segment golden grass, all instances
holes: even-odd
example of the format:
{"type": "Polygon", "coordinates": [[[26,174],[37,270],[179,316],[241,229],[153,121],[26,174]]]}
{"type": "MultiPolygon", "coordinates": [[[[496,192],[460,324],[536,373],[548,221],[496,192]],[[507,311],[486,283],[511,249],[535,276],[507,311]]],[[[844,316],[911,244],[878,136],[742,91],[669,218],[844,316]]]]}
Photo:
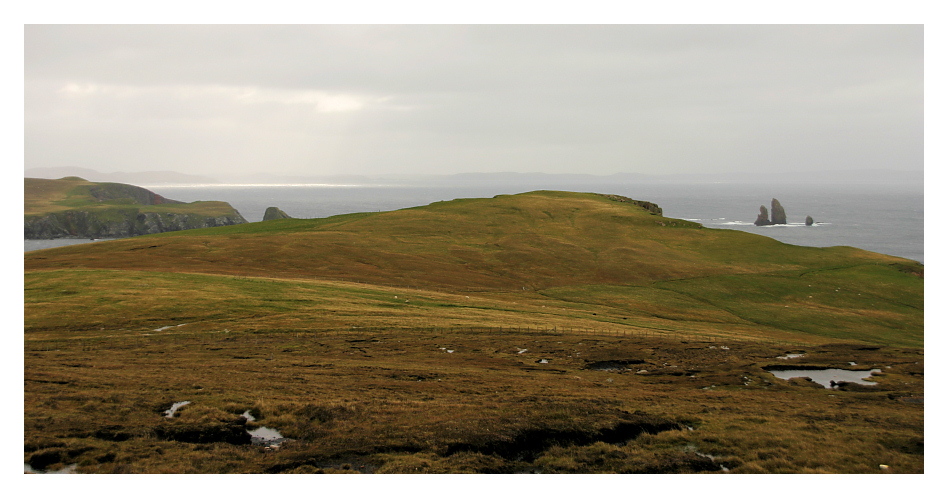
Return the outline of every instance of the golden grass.
{"type": "Polygon", "coordinates": [[[709,230],[589,194],[543,192],[481,200],[461,200],[395,212],[352,215],[316,220],[282,220],[27,253],[24,260],[25,461],[49,469],[76,462],[81,472],[664,472],[873,473],[884,463],[894,472],[924,472],[924,400],[923,293],[920,264],[848,248],[800,248],[737,232],[709,230]],[[826,390],[801,381],[783,382],[763,369],[775,364],[845,367],[884,369],[875,387],[826,390]],[[239,418],[245,410],[294,440],[275,451],[220,440],[221,435],[255,426],[239,418]],[[628,371],[589,370],[596,361],[627,362],[628,371]],[[161,415],[174,401],[192,401],[171,420],[161,415]],[[777,360],[788,350],[807,354],[799,360],[777,360]]]}

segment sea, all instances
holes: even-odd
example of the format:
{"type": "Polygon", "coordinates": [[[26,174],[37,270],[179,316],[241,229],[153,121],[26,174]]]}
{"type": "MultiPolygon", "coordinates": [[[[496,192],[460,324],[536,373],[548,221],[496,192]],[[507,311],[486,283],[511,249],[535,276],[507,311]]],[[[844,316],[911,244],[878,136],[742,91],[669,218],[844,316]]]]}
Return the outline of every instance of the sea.
{"type": "MultiPolygon", "coordinates": [[[[880,253],[902,257],[924,263],[924,188],[920,185],[866,185],[809,183],[783,184],[702,183],[698,184],[601,184],[565,185],[559,184],[422,186],[416,185],[242,184],[158,185],[142,186],[167,198],[187,202],[206,200],[227,201],[250,222],[261,221],[267,207],[276,206],[294,218],[319,218],[348,213],[387,211],[461,198],[479,198],[541,190],[559,190],[615,194],[659,204],[665,216],[695,221],[709,228],[737,230],[759,234],[790,244],[815,247],[850,246],[880,253]],[[772,198],[777,198],[786,211],[788,225],[758,226],[753,225],[762,204],[770,211],[772,198]],[[808,215],[816,221],[814,225],[806,226],[804,222],[808,215]]],[[[83,239],[25,240],[25,251],[94,241],[83,239]]]]}

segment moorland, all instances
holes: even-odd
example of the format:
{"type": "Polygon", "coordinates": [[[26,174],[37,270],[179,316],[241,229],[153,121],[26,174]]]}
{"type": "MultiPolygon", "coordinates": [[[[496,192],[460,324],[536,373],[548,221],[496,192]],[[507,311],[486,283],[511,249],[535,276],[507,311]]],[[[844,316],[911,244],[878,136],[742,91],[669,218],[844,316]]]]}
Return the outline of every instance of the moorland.
{"type": "Polygon", "coordinates": [[[548,191],[481,199],[460,199],[416,208],[306,220],[288,219],[165,233],[24,254],[24,462],[37,471],[165,473],[451,473],[468,472],[827,473],[924,472],[924,270],[918,262],[847,247],[797,247],[745,232],[709,229],[693,222],[663,217],[655,206],[616,196],[548,191]],[[832,390],[805,378],[779,380],[767,369],[787,367],[877,370],[870,385],[843,383],[832,390]],[[274,428],[284,438],[274,445],[252,439],[247,430],[274,428]],[[189,401],[168,417],[165,410],[182,401],[189,401]]]}

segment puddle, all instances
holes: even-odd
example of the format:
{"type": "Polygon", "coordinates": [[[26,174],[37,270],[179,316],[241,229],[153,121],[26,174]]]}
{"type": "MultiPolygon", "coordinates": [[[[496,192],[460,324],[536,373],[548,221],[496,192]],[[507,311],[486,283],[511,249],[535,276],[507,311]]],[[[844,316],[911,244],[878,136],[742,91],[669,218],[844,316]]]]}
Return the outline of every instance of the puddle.
{"type": "Polygon", "coordinates": [[[152,331],[159,332],[173,328],[187,325],[187,323],[182,323],[184,324],[166,326],[155,329],[152,331]]]}
{"type": "Polygon", "coordinates": [[[778,356],[777,359],[781,359],[784,360],[798,358],[804,357],[804,354],[787,354],[783,356],[778,356]]]}
{"type": "Polygon", "coordinates": [[[76,472],[77,464],[71,464],[62,468],[58,470],[49,470],[51,471],[40,470],[32,468],[30,464],[24,462],[24,472],[34,474],[75,474],[76,472]]]}
{"type": "Polygon", "coordinates": [[[165,411],[166,418],[173,418],[175,412],[180,408],[191,403],[190,401],[184,401],[180,402],[173,403],[170,409],[165,411]]]}
{"type": "MultiPolygon", "coordinates": [[[[247,430],[247,432],[251,437],[251,444],[255,445],[270,446],[279,446],[287,440],[275,429],[264,426],[258,428],[253,430],[247,430]]],[[[257,420],[251,414],[249,409],[240,416],[251,422],[257,420]]]]}
{"type": "Polygon", "coordinates": [[[286,440],[277,430],[264,426],[262,426],[254,430],[250,430],[246,431],[251,435],[251,444],[258,445],[279,445],[286,440]]]}
{"type": "Polygon", "coordinates": [[[875,385],[875,382],[864,380],[872,375],[872,373],[880,373],[881,369],[861,370],[825,369],[768,369],[767,371],[780,378],[786,380],[793,378],[808,377],[813,381],[820,384],[829,389],[841,382],[848,382],[866,385],[875,385]]]}

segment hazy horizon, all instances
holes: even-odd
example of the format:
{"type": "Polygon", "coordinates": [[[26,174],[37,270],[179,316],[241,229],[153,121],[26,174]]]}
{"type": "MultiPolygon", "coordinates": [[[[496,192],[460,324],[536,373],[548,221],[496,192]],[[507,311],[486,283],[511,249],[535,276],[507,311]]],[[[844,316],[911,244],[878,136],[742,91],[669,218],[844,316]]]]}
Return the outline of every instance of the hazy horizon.
{"type": "Polygon", "coordinates": [[[292,26],[26,25],[25,30],[25,169],[67,167],[126,173],[169,171],[218,179],[261,174],[283,177],[474,174],[478,173],[694,175],[752,173],[776,176],[815,172],[874,171],[923,172],[923,25],[656,25],[292,26]]]}

